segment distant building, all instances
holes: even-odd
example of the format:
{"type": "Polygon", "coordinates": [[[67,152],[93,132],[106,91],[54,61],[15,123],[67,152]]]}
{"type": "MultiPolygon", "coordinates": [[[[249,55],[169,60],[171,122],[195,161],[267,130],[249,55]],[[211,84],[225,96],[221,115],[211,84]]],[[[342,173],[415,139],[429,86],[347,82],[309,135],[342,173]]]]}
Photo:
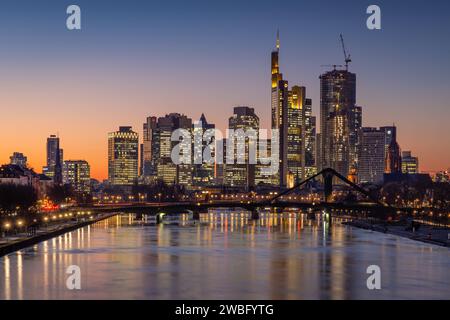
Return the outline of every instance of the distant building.
{"type": "Polygon", "coordinates": [[[143,157],[143,153],[144,148],[143,147],[143,143],[140,143],[139,146],[139,171],[138,173],[139,177],[143,177],[144,167],[143,162],[144,164],[143,157]]]}
{"type": "Polygon", "coordinates": [[[360,135],[361,140],[360,147],[358,173],[358,181],[361,183],[379,183],[383,181],[383,176],[385,168],[385,130],[368,127],[362,127],[360,135]]]}
{"type": "Polygon", "coordinates": [[[10,156],[10,164],[15,165],[21,166],[23,167],[27,167],[27,157],[22,153],[18,152],[14,152],[12,156],[10,156]]]}
{"type": "Polygon", "coordinates": [[[317,173],[317,169],[316,130],[316,117],[312,115],[312,99],[305,99],[305,105],[303,111],[303,136],[302,140],[304,141],[304,175],[302,176],[302,180],[307,178],[317,173]]]}
{"type": "Polygon", "coordinates": [[[390,133],[391,136],[389,145],[387,148],[387,152],[385,156],[385,173],[389,174],[391,173],[395,174],[397,173],[401,173],[401,159],[400,148],[397,142],[396,137],[396,130],[392,131],[387,130],[385,133],[390,133]]]}
{"type": "MultiPolygon", "coordinates": [[[[215,170],[216,166],[215,163],[206,163],[205,159],[203,159],[203,154],[207,145],[211,144],[215,145],[215,135],[209,143],[203,141],[203,136],[207,130],[211,130],[215,129],[215,125],[207,122],[206,118],[204,114],[202,114],[198,122],[193,125],[193,141],[192,139],[194,145],[193,150],[193,163],[195,159],[203,160],[201,164],[193,164],[193,186],[203,187],[213,185],[215,181],[215,170]]],[[[214,161],[215,155],[215,148],[211,148],[211,156],[214,161]]]]}
{"type": "Polygon", "coordinates": [[[379,128],[385,133],[385,156],[388,152],[388,150],[392,140],[395,140],[396,142],[396,136],[397,131],[395,126],[384,126],[379,128]]]}
{"type": "Polygon", "coordinates": [[[63,183],[71,185],[73,189],[76,193],[90,193],[91,190],[90,185],[90,167],[87,161],[81,160],[67,160],[63,162],[63,183]]]}
{"type": "Polygon", "coordinates": [[[43,198],[44,196],[48,195],[50,191],[54,186],[53,180],[54,179],[50,178],[44,174],[39,174],[38,177],[39,181],[38,194],[39,198],[43,198]]]}
{"type": "MultiPolygon", "coordinates": [[[[192,186],[193,166],[191,163],[185,164],[175,164],[172,159],[171,154],[175,145],[193,142],[183,141],[171,141],[171,137],[173,132],[178,129],[185,129],[192,135],[192,119],[184,115],[177,113],[171,113],[162,117],[158,118],[156,128],[152,129],[154,134],[152,144],[152,156],[156,165],[156,176],[158,180],[161,180],[168,184],[176,184],[188,187],[192,186]]],[[[191,145],[186,146],[186,148],[191,148],[191,145]]]]}
{"type": "Polygon", "coordinates": [[[2,165],[0,168],[0,184],[10,184],[26,186],[32,186],[35,175],[33,171],[25,168],[24,166],[9,164],[11,165],[2,165]]]}
{"type": "Polygon", "coordinates": [[[146,121],[143,125],[143,140],[141,158],[141,174],[146,177],[156,176],[157,172],[156,163],[158,158],[156,154],[158,150],[157,141],[156,131],[157,127],[157,117],[151,116],[147,117],[146,121]]]}
{"type": "Polygon", "coordinates": [[[108,180],[113,185],[132,185],[137,180],[138,174],[138,152],[139,146],[138,137],[138,133],[134,132],[129,126],[120,126],[119,131],[108,133],[108,180]]]}
{"type": "Polygon", "coordinates": [[[432,180],[429,174],[407,174],[399,172],[400,173],[385,173],[384,176],[384,183],[393,183],[391,182],[400,183],[419,183],[426,186],[430,186],[432,184],[432,180]]]}
{"type": "Polygon", "coordinates": [[[450,183],[450,169],[446,171],[441,171],[436,173],[433,180],[436,182],[441,183],[450,183]]]}
{"type": "Polygon", "coordinates": [[[362,108],[356,105],[356,75],[346,70],[339,70],[335,69],[325,73],[320,76],[320,103],[322,151],[320,168],[333,168],[344,176],[348,176],[352,169],[357,166],[358,158],[358,134],[361,127],[362,108]]]}
{"type": "MultiPolygon", "coordinates": [[[[304,176],[305,154],[305,142],[304,138],[305,134],[304,115],[306,100],[306,87],[294,86],[288,92],[288,101],[286,111],[280,111],[281,113],[279,122],[280,136],[280,149],[287,153],[287,167],[283,169],[285,173],[286,177],[282,177],[282,185],[285,186],[292,187],[294,183],[302,180],[304,176]],[[283,137],[281,134],[285,129],[284,121],[287,121],[287,136],[283,137]],[[287,118],[283,120],[283,112],[287,112],[287,118]],[[286,147],[282,146],[282,142],[286,144],[286,147]],[[286,137],[287,141],[283,141],[286,137]]],[[[284,156],[280,154],[280,159],[284,159],[284,156]]]]}
{"type": "Polygon", "coordinates": [[[41,198],[47,194],[48,190],[54,186],[53,179],[46,176],[42,174],[36,174],[33,170],[23,166],[14,164],[9,164],[0,166],[0,184],[10,184],[24,186],[29,186],[35,189],[39,198],[41,198]]]}
{"type": "Polygon", "coordinates": [[[63,149],[60,148],[60,139],[55,135],[51,135],[47,139],[46,147],[47,161],[46,165],[43,169],[43,173],[47,176],[53,179],[55,184],[62,184],[62,176],[63,154],[63,149]]]}
{"type": "MultiPolygon", "coordinates": [[[[279,65],[279,52],[280,46],[279,35],[277,32],[276,47],[271,53],[271,125],[272,129],[279,129],[279,186],[287,186],[288,168],[288,118],[289,114],[288,109],[288,101],[289,97],[288,82],[284,80],[279,65]]],[[[297,97],[302,101],[304,97],[297,97]]]]}
{"type": "MultiPolygon", "coordinates": [[[[258,144],[258,158],[259,160],[255,167],[255,186],[267,186],[271,187],[275,186],[279,186],[279,180],[278,174],[267,174],[264,168],[269,169],[272,164],[270,162],[267,164],[262,164],[260,160],[262,157],[271,159],[272,153],[271,147],[272,147],[271,143],[271,139],[265,139],[267,153],[264,155],[260,153],[260,147],[258,144]]],[[[259,140],[259,144],[263,143],[264,140],[259,140]]]]}
{"type": "Polygon", "coordinates": [[[411,155],[411,151],[404,151],[402,152],[401,163],[402,173],[409,174],[418,174],[419,172],[419,162],[418,158],[411,155]]]}
{"type": "Polygon", "coordinates": [[[272,129],[277,129],[279,133],[279,167],[278,180],[277,184],[282,187],[293,186],[293,184],[301,181],[316,171],[315,146],[315,117],[312,116],[312,100],[306,98],[306,87],[294,85],[289,90],[289,85],[287,80],[283,79],[283,75],[280,71],[279,58],[280,40],[277,32],[276,48],[271,52],[271,125],[272,129]]]}
{"type": "Polygon", "coordinates": [[[316,135],[315,146],[316,144],[315,151],[315,158],[317,170],[318,172],[322,170],[322,160],[321,162],[322,156],[322,150],[323,152],[322,145],[322,135],[321,133],[317,133],[316,135]]]}
{"type": "MultiPolygon", "coordinates": [[[[228,136],[224,144],[224,152],[226,159],[228,158],[227,151],[228,148],[234,148],[234,163],[229,163],[228,159],[225,164],[224,183],[225,185],[231,187],[235,187],[247,189],[247,190],[255,186],[255,164],[249,164],[249,151],[251,147],[257,148],[257,145],[251,145],[258,142],[253,141],[248,136],[244,137],[245,141],[240,141],[238,138],[230,140],[228,136]],[[244,158],[245,163],[241,164],[237,164],[237,149],[238,143],[243,143],[245,146],[245,151],[244,158]],[[232,146],[227,145],[232,143],[232,146]]],[[[242,129],[245,133],[252,129],[258,132],[259,128],[259,117],[255,114],[254,109],[246,106],[234,107],[234,112],[233,116],[229,118],[229,129],[237,130],[242,129]]]]}

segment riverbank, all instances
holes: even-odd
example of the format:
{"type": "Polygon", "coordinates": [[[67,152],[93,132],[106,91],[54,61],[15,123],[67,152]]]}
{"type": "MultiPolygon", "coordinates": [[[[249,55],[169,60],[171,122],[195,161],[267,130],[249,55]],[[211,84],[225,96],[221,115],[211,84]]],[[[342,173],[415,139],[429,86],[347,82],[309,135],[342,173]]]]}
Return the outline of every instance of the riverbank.
{"type": "Polygon", "coordinates": [[[0,238],[0,257],[33,245],[43,241],[45,241],[60,235],[97,222],[108,218],[116,215],[118,213],[101,213],[91,219],[86,220],[82,221],[71,221],[60,224],[54,225],[44,228],[37,230],[36,235],[30,236],[24,233],[23,234],[19,234],[13,237],[0,238]]]}
{"type": "Polygon", "coordinates": [[[343,224],[359,228],[398,236],[422,242],[441,246],[450,247],[450,228],[436,227],[428,225],[416,223],[414,231],[406,228],[406,225],[397,225],[377,223],[372,223],[367,221],[357,220],[352,220],[354,221],[343,222],[343,224]]]}

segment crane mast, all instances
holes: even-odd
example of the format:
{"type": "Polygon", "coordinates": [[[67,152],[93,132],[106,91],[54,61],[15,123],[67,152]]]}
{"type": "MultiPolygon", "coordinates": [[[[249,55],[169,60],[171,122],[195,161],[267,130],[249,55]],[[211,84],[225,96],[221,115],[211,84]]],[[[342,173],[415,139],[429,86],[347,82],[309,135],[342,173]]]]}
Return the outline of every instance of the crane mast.
{"type": "Polygon", "coordinates": [[[348,70],[348,66],[351,61],[350,54],[347,54],[347,53],[344,42],[343,36],[344,35],[340,34],[340,40],[342,47],[344,55],[345,61],[345,65],[347,72],[348,70]]]}

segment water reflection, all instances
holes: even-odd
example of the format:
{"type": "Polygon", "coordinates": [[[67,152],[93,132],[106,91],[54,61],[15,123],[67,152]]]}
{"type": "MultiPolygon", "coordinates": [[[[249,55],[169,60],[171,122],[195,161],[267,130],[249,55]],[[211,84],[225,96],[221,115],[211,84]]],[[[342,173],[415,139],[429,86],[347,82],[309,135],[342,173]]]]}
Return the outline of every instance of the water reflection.
{"type": "Polygon", "coordinates": [[[374,298],[397,299],[420,298],[448,298],[450,294],[450,281],[447,273],[450,266],[450,254],[448,249],[415,242],[397,237],[343,226],[338,219],[331,219],[322,213],[314,214],[296,211],[277,212],[269,211],[259,212],[259,219],[252,219],[252,213],[244,211],[214,210],[200,214],[199,221],[193,221],[190,214],[167,216],[164,223],[156,225],[154,216],[122,214],[0,258],[0,299],[82,299],[107,298],[205,299],[329,299],[374,298]],[[366,267],[372,264],[380,265],[382,272],[382,291],[371,291],[366,288],[366,267]],[[81,290],[68,290],[65,285],[67,267],[74,264],[81,268],[81,290]]]}

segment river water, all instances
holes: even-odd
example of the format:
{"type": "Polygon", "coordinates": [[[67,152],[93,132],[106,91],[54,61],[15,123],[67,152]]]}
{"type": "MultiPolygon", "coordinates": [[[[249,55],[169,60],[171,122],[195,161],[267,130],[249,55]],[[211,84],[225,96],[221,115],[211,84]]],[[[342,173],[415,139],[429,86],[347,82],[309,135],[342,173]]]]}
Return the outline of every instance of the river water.
{"type": "Polygon", "coordinates": [[[337,218],[330,224],[318,216],[314,221],[295,211],[280,213],[262,213],[259,220],[251,220],[247,212],[216,210],[200,215],[200,221],[193,222],[187,215],[169,218],[162,224],[154,225],[154,217],[137,217],[131,214],[122,214],[0,258],[0,299],[450,299],[450,249],[422,243],[390,235],[343,226],[337,218]],[[371,265],[379,266],[381,273],[381,290],[368,290],[366,268],[371,265]],[[68,277],[67,268],[72,265],[79,266],[81,289],[69,290],[66,284],[68,277]]]}

